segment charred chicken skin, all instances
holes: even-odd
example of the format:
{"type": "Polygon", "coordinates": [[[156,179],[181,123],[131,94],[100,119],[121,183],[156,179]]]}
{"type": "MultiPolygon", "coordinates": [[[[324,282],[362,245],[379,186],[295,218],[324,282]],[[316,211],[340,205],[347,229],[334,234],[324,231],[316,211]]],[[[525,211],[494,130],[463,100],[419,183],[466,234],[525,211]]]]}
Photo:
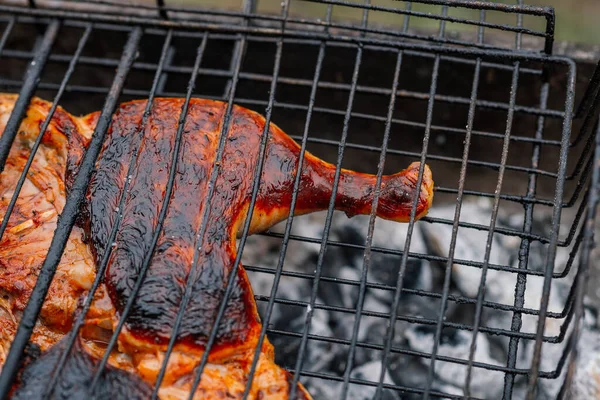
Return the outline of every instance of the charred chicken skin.
{"type": "MultiPolygon", "coordinates": [[[[122,104],[115,114],[97,163],[82,210],[80,227],[86,234],[96,265],[110,251],[104,283],[108,295],[95,310],[94,322],[115,327],[139,277],[144,258],[149,252],[163,202],[168,202],[168,209],[141,288],[125,321],[116,350],[129,357],[131,365],[115,365],[140,377],[149,385],[154,385],[179,311],[183,312],[175,344],[159,394],[161,398],[179,398],[188,396],[194,373],[212,330],[236,256],[236,240],[248,215],[253,183],[265,121],[259,114],[238,106],[233,107],[228,129],[223,130],[226,103],[192,98],[185,121],[173,189],[167,200],[165,194],[183,99],[155,98],[145,125],[141,121],[147,101],[135,101],[122,104]],[[123,215],[114,243],[107,243],[118,213],[123,215]],[[191,289],[191,299],[184,310],[180,310],[187,284],[191,289]],[[221,132],[226,135],[222,157],[216,161],[221,132]],[[217,175],[212,198],[208,201],[210,178],[214,171],[217,175]],[[128,175],[130,161],[135,168],[128,175]],[[118,208],[123,194],[123,208],[118,208]]],[[[209,360],[194,398],[200,399],[239,398],[243,392],[262,326],[245,269],[239,266],[224,317],[217,328],[216,342],[210,349],[209,360]]],[[[272,123],[269,127],[265,158],[258,195],[250,224],[250,233],[263,231],[288,217],[300,152],[299,145],[272,123]]],[[[408,222],[415,195],[417,199],[416,220],[426,214],[433,200],[433,183],[430,169],[425,164],[421,186],[417,185],[420,163],[414,163],[401,172],[383,177],[376,212],[379,217],[400,222],[408,222]]],[[[301,169],[295,216],[327,209],[333,189],[335,167],[306,152],[301,169]]],[[[77,119],[58,108],[52,123],[68,139],[66,190],[77,171],[99,114],[95,113],[77,119]]],[[[349,216],[371,213],[377,177],[342,169],[334,205],[349,216]]],[[[274,363],[273,346],[265,339],[251,388],[250,399],[286,399],[291,381],[289,374],[274,363]]],[[[48,103],[36,98],[28,112],[26,122],[35,107],[50,108],[48,103]]],[[[300,384],[297,398],[311,398],[300,384]]],[[[83,351],[92,354],[96,350],[87,348],[83,351]]],[[[93,365],[83,361],[77,365],[93,365]]]]}

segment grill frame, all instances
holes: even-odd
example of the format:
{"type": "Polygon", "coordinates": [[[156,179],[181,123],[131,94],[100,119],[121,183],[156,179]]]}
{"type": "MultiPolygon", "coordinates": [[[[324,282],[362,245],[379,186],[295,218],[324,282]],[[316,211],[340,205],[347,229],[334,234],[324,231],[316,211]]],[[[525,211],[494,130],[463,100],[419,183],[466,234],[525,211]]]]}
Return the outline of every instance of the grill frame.
{"type": "MultiPolygon", "coordinates": [[[[5,159],[30,98],[38,87],[38,81],[48,60],[54,60],[50,53],[60,25],[70,24],[95,30],[102,23],[107,29],[122,29],[130,32],[130,38],[123,51],[123,58],[118,63],[118,72],[106,97],[106,102],[95,131],[94,141],[87,152],[73,190],[71,191],[53,240],[53,244],[40,273],[40,276],[25,312],[0,379],[0,392],[4,396],[8,391],[65,244],[75,222],[78,205],[82,199],[120,94],[125,92],[125,78],[134,69],[136,60],[133,60],[143,34],[163,32],[167,37],[176,36],[176,34],[195,35],[194,32],[186,33],[183,30],[202,30],[205,39],[211,35],[234,35],[240,39],[233,52],[230,84],[226,92],[229,99],[229,109],[235,97],[235,89],[238,81],[243,75],[241,65],[244,57],[246,41],[254,40],[253,34],[277,42],[279,57],[281,57],[281,47],[289,40],[309,40],[315,42],[324,49],[338,42],[358,49],[352,84],[345,87],[350,91],[348,106],[344,112],[344,129],[341,141],[332,144],[340,146],[337,175],[341,166],[343,150],[346,147],[347,126],[352,116],[352,96],[359,88],[360,52],[372,45],[395,49],[399,56],[402,54],[426,53],[433,56],[435,65],[445,58],[475,58],[474,64],[477,70],[484,63],[483,59],[512,60],[514,72],[511,102],[505,106],[511,122],[513,112],[531,113],[538,116],[539,132],[534,139],[513,139],[511,136],[511,127],[509,122],[504,138],[503,160],[498,164],[501,176],[507,166],[508,145],[512,140],[529,142],[540,145],[559,146],[561,150],[558,172],[554,174],[536,168],[526,169],[530,177],[529,187],[533,190],[533,196],[512,197],[515,202],[524,204],[526,214],[524,231],[502,231],[493,229],[500,200],[511,200],[510,196],[503,199],[499,189],[494,196],[494,211],[491,226],[474,226],[473,224],[460,223],[456,216],[452,222],[429,217],[424,220],[433,223],[452,224],[455,238],[459,227],[479,229],[488,232],[488,241],[492,240],[493,232],[520,237],[523,240],[522,246],[529,246],[529,242],[536,241],[549,244],[550,253],[545,271],[522,270],[520,265],[519,268],[489,265],[489,252],[482,264],[463,260],[465,264],[482,268],[483,276],[488,269],[497,269],[518,274],[521,278],[528,275],[544,276],[544,293],[549,294],[551,280],[565,278],[574,264],[579,246],[581,259],[578,269],[577,284],[573,285],[569,301],[561,313],[547,312],[547,297],[544,297],[538,311],[523,308],[523,305],[505,306],[505,310],[515,312],[514,326],[518,325],[521,314],[539,315],[543,322],[546,318],[566,318],[561,334],[555,337],[543,336],[543,324],[539,324],[535,335],[482,327],[477,320],[473,326],[454,324],[456,328],[501,334],[515,341],[512,359],[509,354],[509,362],[516,362],[516,344],[519,339],[534,339],[536,344],[533,364],[530,371],[511,367],[501,368],[509,378],[505,385],[505,393],[512,393],[512,380],[516,375],[530,375],[530,398],[533,398],[537,376],[554,379],[559,377],[579,330],[576,328],[569,338],[565,352],[555,371],[539,371],[542,342],[561,343],[565,338],[573,317],[575,318],[573,326],[577,327],[581,317],[583,284],[593,240],[593,229],[597,199],[599,143],[594,144],[595,131],[591,131],[595,122],[599,98],[600,74],[596,71],[583,101],[574,115],[574,88],[575,66],[571,59],[549,55],[553,36],[550,34],[554,29],[554,14],[548,8],[518,6],[510,10],[523,13],[534,10],[548,19],[545,35],[546,55],[520,49],[521,35],[531,33],[523,30],[517,33],[515,49],[486,48],[482,43],[468,43],[468,47],[444,47],[446,44],[458,44],[444,42],[444,23],[452,21],[442,16],[439,38],[431,40],[437,45],[408,43],[367,37],[367,11],[374,8],[365,6],[362,27],[355,28],[356,36],[337,35],[328,29],[339,29],[339,26],[325,24],[324,32],[289,31],[285,28],[288,3],[286,0],[281,20],[274,19],[275,22],[283,22],[282,28],[256,26],[249,21],[265,17],[249,12],[252,11],[252,2],[245,3],[246,9],[242,13],[222,13],[224,16],[242,17],[249,22],[241,26],[191,21],[176,21],[166,17],[182,10],[166,7],[162,1],[150,9],[158,12],[162,19],[143,19],[138,17],[126,17],[121,15],[97,14],[83,14],[71,11],[0,5],[0,13],[9,13],[8,26],[0,40],[0,57],[5,55],[4,43],[15,23],[32,18],[35,22],[48,27],[39,52],[35,52],[35,63],[31,63],[20,86],[21,89],[18,103],[0,140],[0,161],[5,159]],[[547,66],[557,64],[565,65],[569,75],[565,100],[565,112],[548,112],[544,101],[537,109],[520,108],[515,104],[519,63],[538,61],[547,66]],[[553,232],[549,238],[529,232],[533,217],[533,208],[537,204],[553,206],[553,232]],[[535,177],[546,174],[556,179],[556,201],[543,201],[535,196],[535,177]],[[565,239],[558,237],[562,209],[573,207],[581,196],[587,196],[587,202],[581,202],[576,217],[565,239]],[[560,142],[543,139],[544,118],[562,118],[564,126],[560,142]],[[554,272],[554,257],[557,246],[566,247],[574,243],[575,250],[563,272],[554,272]],[[567,174],[567,156],[570,148],[579,144],[585,139],[584,151],[571,174],[567,174]],[[565,180],[579,178],[579,183],[568,201],[563,201],[565,180]],[[575,139],[568,143],[571,136],[570,122],[576,116],[584,120],[575,139]],[[589,174],[592,174],[592,183],[586,189],[590,193],[582,195],[589,174]],[[127,24],[118,28],[112,23],[127,24]],[[584,226],[576,236],[577,227],[584,226]],[[596,146],[593,159],[592,151],[596,146]]],[[[324,240],[316,240],[316,243],[322,243],[316,275],[304,276],[304,278],[315,280],[310,303],[299,302],[298,305],[309,306],[310,309],[328,308],[324,305],[315,304],[316,290],[321,277],[320,267],[322,266],[324,252],[329,245],[349,245],[332,242],[327,238],[331,222],[333,202],[328,212],[324,240]]],[[[379,249],[371,246],[374,216],[371,214],[370,231],[365,250],[363,275],[359,282],[352,282],[351,285],[358,285],[362,297],[370,283],[367,282],[366,270],[370,261],[370,251],[390,251],[389,249],[379,249]]],[[[427,139],[432,129],[432,112],[434,103],[443,99],[435,93],[438,73],[435,66],[429,94],[424,98],[428,101],[427,121],[424,125],[427,139]]],[[[410,254],[408,251],[396,251],[396,254],[402,257],[400,278],[395,286],[389,285],[386,289],[396,292],[394,298],[395,305],[399,301],[401,293],[411,289],[402,289],[402,278],[409,257],[426,257],[422,254],[410,254]]],[[[477,299],[457,298],[449,293],[449,286],[440,294],[443,302],[454,301],[475,302],[479,314],[484,306],[491,308],[502,307],[499,305],[484,302],[481,284],[477,299]]],[[[310,117],[314,110],[314,97],[320,83],[317,72],[311,84],[311,100],[307,109],[307,122],[301,142],[304,150],[307,142],[310,117]]],[[[279,79],[279,65],[277,60],[271,77],[271,89],[265,115],[269,122],[275,103],[275,90],[279,79]]],[[[430,390],[437,351],[433,351],[433,356],[430,355],[432,368],[429,369],[428,387],[419,391],[425,399],[430,395],[458,398],[430,390]]],[[[462,196],[466,194],[461,182],[465,183],[466,166],[468,165],[468,152],[461,158],[461,180],[457,189],[457,210],[462,203],[462,196]]],[[[164,72],[175,72],[174,69],[157,66],[153,87],[149,94],[153,96],[159,92],[160,80],[164,72]]],[[[268,236],[283,237],[284,248],[289,239],[311,241],[308,238],[292,236],[290,227],[283,235],[266,233],[268,236]]],[[[273,284],[272,296],[258,296],[258,300],[267,301],[271,311],[276,300],[277,283],[273,284]]],[[[349,377],[350,367],[341,379],[347,390],[349,383],[373,385],[373,382],[363,382],[349,377]]],[[[383,384],[382,377],[376,386],[379,391],[383,388],[414,392],[416,389],[383,384]]],[[[283,252],[274,273],[276,283],[281,275],[290,275],[281,269],[285,255],[283,252]]],[[[471,119],[476,106],[486,106],[485,103],[477,103],[474,89],[469,102],[471,119]]],[[[453,326],[439,318],[435,322],[438,344],[442,327],[453,326]]],[[[356,333],[348,343],[351,346],[348,358],[351,364],[354,349],[359,345],[356,333]]],[[[387,136],[393,119],[393,102],[385,119],[387,136]]],[[[430,3],[443,6],[446,11],[450,5],[463,4],[467,2],[431,1],[430,3]]],[[[361,314],[369,315],[374,313],[362,310],[362,301],[359,309],[342,311],[359,314],[355,320],[360,322],[361,314]]],[[[238,250],[237,261],[240,260],[248,230],[248,222],[238,250]]],[[[467,363],[470,372],[472,367],[491,367],[473,361],[472,353],[467,363]]],[[[458,261],[451,256],[439,258],[435,260],[446,263],[449,266],[458,261]]],[[[531,75],[542,77],[552,73],[546,69],[533,70],[531,75]]],[[[69,68],[85,58],[80,54],[69,59],[69,68]]],[[[68,88],[69,74],[58,87],[60,94],[68,88]]],[[[381,151],[381,169],[387,152],[385,140],[383,149],[371,149],[372,151],[381,151]]],[[[192,68],[186,68],[195,78],[201,70],[199,63],[192,68]]],[[[429,159],[426,144],[420,154],[422,163],[429,159]]],[[[392,351],[391,339],[386,341],[383,354],[387,355],[392,351]]],[[[168,59],[168,46],[165,45],[161,54],[161,63],[168,59]]],[[[307,327],[302,335],[302,346],[306,346],[309,336],[307,327]]],[[[542,86],[541,98],[548,98],[548,83],[542,86]]],[[[521,296],[517,296],[516,302],[522,302],[525,285],[521,286],[521,296]]],[[[532,166],[539,160],[539,151],[532,157],[532,166]]],[[[303,356],[300,356],[295,371],[300,371],[303,356]]],[[[410,349],[395,349],[396,352],[410,354],[410,349]]],[[[408,228],[412,232],[415,207],[408,228]]],[[[397,90],[389,90],[390,98],[395,99],[397,90]]],[[[473,125],[465,131],[470,141],[473,125]]],[[[262,331],[261,340],[268,331],[266,322],[262,331]]],[[[192,95],[193,83],[190,83],[187,99],[192,95]]],[[[504,107],[504,104],[486,104],[490,107],[504,107]]],[[[414,13],[403,13],[407,21],[414,13]]],[[[258,188],[257,180],[253,192],[254,200],[258,188]]],[[[460,359],[449,359],[450,361],[458,363],[466,361],[460,359]]],[[[311,376],[311,371],[302,371],[302,375],[311,376]]],[[[314,338],[335,342],[334,338],[314,338]]],[[[247,267],[250,270],[260,271],[260,267],[247,267]]],[[[307,313],[307,325],[310,326],[310,312],[307,313]]],[[[201,368],[206,364],[207,356],[201,361],[201,368]]],[[[569,371],[573,368],[573,358],[570,359],[569,371]]],[[[437,356],[438,361],[448,359],[448,357],[437,356]]],[[[298,372],[294,374],[294,383],[300,376],[298,372]]],[[[480,196],[489,196],[488,193],[473,193],[480,196]]],[[[13,51],[12,56],[24,56],[13,51]]],[[[483,42],[483,29],[481,31],[480,42],[483,42]]],[[[458,99],[449,98],[444,100],[452,102],[458,99]]],[[[378,173],[378,180],[383,172],[382,168],[378,173]]],[[[88,58],[89,63],[99,61],[88,58]]],[[[236,261],[233,276],[239,263],[236,261]]],[[[414,323],[424,323],[413,318],[414,323]]],[[[97,279],[94,283],[96,288],[99,282],[97,279]]],[[[83,314],[76,324],[83,320],[83,314]]],[[[357,332],[358,323],[355,325],[355,333],[357,332]]],[[[449,274],[444,281],[449,282],[449,274]]],[[[393,336],[393,328],[388,338],[393,336]]],[[[505,6],[498,3],[495,7],[505,6]]],[[[289,217],[287,226],[291,226],[289,217]]],[[[451,268],[446,268],[448,275],[451,268]]],[[[466,152],[470,146],[465,145],[466,152]]],[[[3,232],[6,224],[0,229],[3,232]]],[[[220,311],[222,316],[224,305],[220,311]]],[[[420,171],[419,181],[423,171],[420,171]]],[[[153,70],[153,66],[146,67],[153,70]]]]}

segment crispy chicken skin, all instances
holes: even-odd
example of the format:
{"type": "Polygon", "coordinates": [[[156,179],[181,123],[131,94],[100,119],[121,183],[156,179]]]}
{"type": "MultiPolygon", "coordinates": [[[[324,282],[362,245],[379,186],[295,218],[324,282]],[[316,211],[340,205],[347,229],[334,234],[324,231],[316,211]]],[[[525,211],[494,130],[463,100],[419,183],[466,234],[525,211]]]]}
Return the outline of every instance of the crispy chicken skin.
{"type": "MultiPolygon", "coordinates": [[[[139,129],[146,101],[135,101],[122,104],[115,115],[89,187],[82,219],[97,261],[101,259],[107,249],[111,251],[106,278],[107,289],[118,314],[122,311],[142,267],[143,258],[148,253],[162,203],[169,200],[169,208],[143,284],[133,304],[120,339],[120,346],[137,354],[135,358],[147,375],[157,374],[158,364],[142,354],[166,349],[187,283],[191,284],[191,298],[183,314],[175,348],[182,359],[201,355],[212,329],[236,254],[235,240],[247,215],[265,120],[259,114],[234,105],[215,185],[216,189],[210,203],[206,201],[226,108],[225,102],[191,99],[184,127],[174,188],[170,199],[164,199],[183,99],[163,98],[155,100],[142,133],[139,129]],[[123,219],[111,249],[106,248],[117,212],[123,212],[123,219]],[[118,209],[120,196],[129,179],[123,210],[118,209]],[[128,176],[126,172],[133,157],[134,173],[128,176]]],[[[300,146],[275,125],[271,123],[260,187],[250,226],[251,233],[264,230],[286,218],[290,210],[291,196],[300,150],[300,146]]],[[[217,329],[217,337],[208,359],[218,362],[255,348],[261,326],[251,288],[243,268],[239,267],[224,317],[217,329]]],[[[426,213],[432,201],[433,183],[430,169],[425,166],[421,191],[416,186],[419,164],[414,162],[403,172],[383,178],[377,213],[380,217],[398,221],[408,221],[414,196],[418,191],[417,219],[426,213]]],[[[307,153],[302,168],[295,215],[327,209],[331,195],[335,167],[307,153]]],[[[335,206],[349,215],[367,214],[371,211],[376,176],[342,170],[335,206]]],[[[85,140],[71,137],[69,170],[77,171],[77,153],[83,154],[85,140]]],[[[176,372],[185,373],[184,367],[173,370],[168,379],[177,379],[176,372]]]]}
{"type": "MultiPolygon", "coordinates": [[[[4,361],[17,326],[22,311],[25,307],[50,244],[57,221],[65,202],[65,190],[64,177],[67,154],[67,138],[64,132],[64,127],[75,122],[59,107],[42,140],[9,220],[6,230],[0,242],[0,294],[0,367],[4,361]]],[[[50,287],[48,296],[41,311],[41,317],[34,330],[32,341],[44,351],[57,341],[70,327],[79,296],[90,287],[95,276],[94,260],[89,249],[82,241],[82,229],[77,227],[72,232],[50,287]]],[[[0,175],[0,222],[4,217],[17,183],[49,107],[47,102],[36,99],[31,106],[12,147],[4,170],[0,175]]],[[[0,134],[2,133],[16,99],[16,95],[0,95],[0,134]]]]}
{"type": "MultiPolygon", "coordinates": [[[[94,324],[105,330],[114,328],[139,276],[144,257],[149,251],[163,201],[168,201],[168,210],[143,283],[119,337],[118,351],[127,356],[112,365],[141,377],[148,385],[153,385],[161,365],[187,283],[191,284],[191,299],[183,312],[182,322],[159,394],[164,399],[187,397],[195,371],[213,326],[236,255],[236,239],[247,216],[265,119],[259,114],[234,105],[221,161],[215,163],[226,103],[192,98],[184,127],[173,191],[169,199],[164,199],[183,99],[155,98],[145,129],[140,128],[146,101],[125,102],[116,111],[83,204],[79,227],[74,228],[72,236],[85,231],[96,265],[110,251],[108,268],[104,280],[107,294],[96,301],[82,334],[96,336],[94,324]],[[215,164],[219,169],[212,199],[208,203],[209,181],[215,164]],[[108,239],[118,212],[124,215],[113,244],[108,239]],[[125,195],[124,207],[119,208],[120,195],[125,195]],[[130,162],[134,165],[132,175],[127,173],[130,162]]],[[[195,397],[199,399],[239,398],[243,392],[257,343],[261,325],[252,291],[244,269],[239,267],[225,314],[217,329],[217,336],[195,397]]],[[[251,233],[262,231],[287,218],[290,211],[291,195],[301,147],[275,125],[271,123],[259,191],[250,226],[251,233]]],[[[378,217],[401,222],[408,221],[414,197],[418,196],[416,219],[426,215],[433,198],[433,183],[430,169],[425,165],[421,187],[417,188],[418,162],[403,171],[383,177],[377,210],[378,217]]],[[[90,138],[99,114],[95,113],[77,119],[58,108],[52,123],[63,141],[56,148],[66,159],[66,175],[56,186],[68,191],[90,138]]],[[[332,190],[335,167],[305,152],[295,215],[327,209],[332,190]]],[[[350,216],[370,213],[377,177],[342,169],[334,207],[350,216]]],[[[249,397],[253,399],[287,399],[291,376],[274,363],[273,346],[265,339],[249,397]]],[[[88,345],[84,351],[96,357],[102,356],[102,348],[88,345]]],[[[30,119],[32,107],[49,108],[49,103],[35,99],[24,124],[30,119]]],[[[300,384],[297,398],[310,399],[309,395],[300,384]]],[[[33,138],[37,134],[34,123],[30,121],[33,138]]],[[[63,292],[73,300],[79,294],[63,292]]],[[[81,359],[76,365],[93,365],[81,359]]],[[[6,292],[13,297],[14,287],[6,292]]]]}
{"type": "MultiPolygon", "coordinates": [[[[209,335],[235,258],[235,239],[245,220],[251,196],[253,178],[265,118],[242,107],[234,106],[213,198],[207,205],[208,185],[215,158],[226,105],[221,102],[195,99],[191,101],[185,124],[174,189],[170,199],[164,199],[179,116],[183,99],[156,99],[142,137],[137,131],[145,105],[145,100],[123,104],[116,114],[89,187],[83,220],[85,230],[90,232],[92,248],[98,261],[103,256],[126,180],[130,182],[122,212],[123,217],[109,261],[106,283],[117,312],[121,311],[130,294],[144,256],[148,252],[162,202],[169,200],[167,215],[142,288],[128,317],[121,343],[133,345],[137,350],[164,348],[168,342],[187,280],[191,280],[193,290],[190,303],[184,311],[177,347],[188,353],[201,353],[209,335]],[[126,176],[131,157],[135,157],[134,148],[137,152],[133,175],[126,176]],[[205,222],[205,234],[198,240],[197,229],[205,222]]],[[[291,196],[300,147],[276,126],[271,124],[260,188],[250,227],[251,232],[262,231],[286,218],[290,209],[291,196]]],[[[240,267],[225,317],[218,328],[217,342],[210,352],[214,360],[254,347],[260,323],[246,273],[240,267]]],[[[296,208],[296,215],[327,209],[331,194],[335,167],[307,153],[304,162],[296,208]]],[[[418,163],[398,174],[384,177],[377,212],[383,218],[400,221],[408,221],[417,179],[418,163]]],[[[352,215],[370,213],[376,176],[343,170],[336,199],[336,208],[352,215]]],[[[426,166],[417,209],[417,218],[425,215],[431,203],[433,184],[430,169],[426,166]]]]}

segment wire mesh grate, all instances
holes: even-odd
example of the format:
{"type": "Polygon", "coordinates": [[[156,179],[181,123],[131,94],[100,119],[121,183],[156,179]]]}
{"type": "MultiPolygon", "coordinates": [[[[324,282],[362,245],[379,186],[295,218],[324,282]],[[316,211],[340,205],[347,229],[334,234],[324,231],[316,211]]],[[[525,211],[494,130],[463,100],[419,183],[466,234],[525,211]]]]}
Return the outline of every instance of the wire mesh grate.
{"type": "MultiPolygon", "coordinates": [[[[284,1],[278,14],[267,14],[269,5],[245,1],[239,11],[174,7],[162,2],[132,7],[107,1],[63,2],[0,5],[0,84],[5,92],[19,92],[19,99],[0,139],[0,159],[3,166],[30,98],[35,95],[50,100],[76,115],[102,109],[96,133],[69,196],[50,249],[0,376],[1,394],[8,393],[78,211],[117,103],[139,98],[196,97],[227,101],[229,114],[233,103],[253,108],[278,125],[308,151],[336,165],[336,183],[342,167],[381,175],[398,171],[412,161],[426,162],[434,170],[436,202],[451,205],[449,213],[433,212],[415,224],[416,201],[404,232],[388,242],[377,235],[380,223],[373,215],[361,222],[365,235],[360,240],[341,234],[333,200],[312,234],[294,229],[304,217],[289,218],[277,228],[248,238],[249,216],[241,236],[235,266],[242,260],[246,271],[265,287],[254,288],[263,323],[260,344],[265,336],[278,347],[293,347],[280,362],[293,374],[293,383],[310,379],[314,387],[336,385],[340,399],[365,386],[374,398],[395,393],[406,398],[482,398],[472,386],[482,370],[501,382],[503,397],[513,399],[519,381],[530,380],[525,391],[534,399],[538,378],[557,380],[566,373],[581,313],[583,285],[591,239],[589,226],[597,200],[594,157],[597,98],[593,79],[572,129],[576,67],[570,59],[551,55],[554,25],[553,9],[515,4],[436,0],[389,5],[339,1],[284,1]],[[311,349],[334,348],[340,355],[338,373],[325,372],[310,361],[311,349]],[[243,259],[248,239],[271,244],[272,262],[243,259]],[[426,371],[421,382],[388,379],[389,368],[415,367],[415,359],[426,371]],[[464,371],[459,394],[435,383],[441,368],[464,371]],[[414,265],[426,265],[438,274],[438,286],[420,287],[411,282],[414,265]],[[486,250],[476,257],[456,249],[467,233],[478,235],[486,250]],[[314,250],[311,267],[301,270],[289,261],[293,247],[314,250]],[[353,368],[366,353],[381,366],[376,376],[355,375],[353,368]],[[476,347],[498,337],[504,344],[497,359],[482,359],[476,347]],[[346,276],[335,270],[335,257],[357,257],[358,275],[346,276]],[[346,329],[321,332],[313,325],[326,314],[347,322],[346,329]],[[509,297],[489,296],[488,282],[502,277],[512,283],[509,297]],[[443,344],[452,337],[468,338],[468,353],[449,354],[443,344]],[[406,326],[431,335],[431,346],[414,346],[405,332],[406,326]],[[433,35],[410,29],[409,22],[421,18],[438,24],[433,35]],[[509,47],[486,41],[496,29],[515,34],[509,47]],[[407,298],[430,302],[435,313],[428,315],[404,306],[407,298]],[[319,18],[295,16],[299,3],[318,3],[319,18]],[[301,326],[284,326],[270,322],[274,314],[298,315],[301,326]],[[397,28],[383,28],[372,22],[374,14],[393,14],[397,28]],[[373,277],[381,259],[397,269],[385,281],[373,277]],[[447,34],[459,24],[476,28],[472,40],[447,34]],[[322,291],[350,293],[357,298],[351,303],[331,301],[322,291]],[[550,299],[553,282],[564,281],[568,292],[556,303],[550,299]],[[521,49],[528,37],[541,37],[543,53],[521,49]],[[470,203],[487,203],[484,220],[473,218],[470,203]],[[290,299],[282,290],[297,283],[309,291],[290,299]],[[494,254],[495,245],[512,242],[512,253],[503,258],[494,254]],[[456,280],[475,275],[472,291],[458,290],[456,280]],[[365,335],[360,329],[373,321],[386,329],[375,335],[365,335]],[[510,23],[487,23],[494,12],[514,17],[510,23]],[[543,28],[525,28],[523,17],[542,18],[543,28]],[[447,243],[432,241],[433,230],[448,231],[447,243]],[[357,23],[340,22],[345,11],[358,13],[357,23]],[[372,296],[385,296],[384,308],[371,307],[372,296]],[[560,355],[550,363],[544,361],[542,350],[560,355]],[[501,324],[491,322],[487,315],[493,312],[503,316],[501,324]],[[538,302],[532,304],[526,296],[537,288],[538,302]],[[466,9],[471,17],[457,17],[457,11],[466,9]],[[536,215],[548,216],[545,224],[537,223],[536,215]],[[423,4],[440,13],[420,11],[423,4]]],[[[70,335],[71,347],[93,297],[89,295],[70,335]]],[[[196,388],[209,357],[208,350],[202,358],[191,388],[196,388]]],[[[108,357],[107,351],[90,387],[97,386],[108,357]]],[[[97,289],[108,259],[102,261],[91,294],[97,289]]],[[[167,367],[163,364],[152,396],[156,396],[167,367]]],[[[254,358],[245,392],[247,396],[258,359],[254,358]]],[[[256,168],[260,175],[267,134],[256,168]]],[[[47,390],[50,395],[60,376],[57,372],[47,390]]],[[[115,346],[121,323],[107,345],[115,346]]],[[[252,205],[261,182],[255,178],[252,205]]],[[[9,220],[5,216],[0,231],[3,235],[9,220]]],[[[223,302],[216,321],[221,318],[227,303],[223,302]]],[[[179,123],[180,135],[186,112],[179,123]]],[[[66,350],[59,365],[66,363],[66,350]]]]}

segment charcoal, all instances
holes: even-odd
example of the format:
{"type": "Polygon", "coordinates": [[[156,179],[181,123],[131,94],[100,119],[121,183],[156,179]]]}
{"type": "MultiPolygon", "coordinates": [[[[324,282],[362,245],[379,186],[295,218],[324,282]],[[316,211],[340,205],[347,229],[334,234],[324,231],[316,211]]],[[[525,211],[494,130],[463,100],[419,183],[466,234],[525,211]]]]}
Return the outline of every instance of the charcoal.
{"type": "MultiPolygon", "coordinates": [[[[431,354],[437,323],[439,318],[446,263],[432,259],[408,257],[402,284],[403,290],[398,306],[392,346],[412,352],[431,354]]],[[[343,242],[348,246],[328,245],[323,259],[321,275],[332,279],[319,281],[316,304],[357,311],[365,252],[361,247],[366,244],[369,216],[358,216],[350,219],[337,212],[332,219],[329,240],[343,242]]],[[[377,382],[381,370],[382,352],[371,345],[384,347],[391,313],[395,291],[366,287],[351,372],[351,378],[377,382]]],[[[465,364],[443,361],[444,357],[467,361],[473,332],[446,326],[442,330],[431,387],[431,391],[462,396],[467,370],[465,364]]],[[[494,234],[485,284],[484,300],[509,307],[514,305],[517,276],[514,272],[497,270],[494,265],[518,267],[522,240],[516,236],[494,234]]],[[[377,248],[403,251],[406,243],[408,225],[377,219],[372,240],[374,249],[371,253],[367,276],[368,284],[396,287],[402,256],[378,251],[377,248]]],[[[422,398],[419,390],[427,386],[431,358],[394,351],[387,358],[385,382],[410,390],[384,390],[382,398],[388,400],[409,400],[422,398]]],[[[308,340],[302,370],[343,377],[347,370],[349,346],[321,340],[308,340]]],[[[581,348],[585,354],[574,379],[573,399],[588,399],[596,388],[590,384],[590,376],[597,376],[597,345],[600,341],[600,333],[593,323],[583,324],[581,348]]],[[[452,225],[415,223],[409,252],[447,258],[452,235],[452,225]]],[[[318,309],[314,311],[310,333],[322,337],[351,341],[357,313],[318,309]]],[[[474,358],[476,362],[502,367],[507,365],[509,336],[491,335],[479,331],[474,358]]],[[[291,240],[284,264],[284,270],[315,274],[321,244],[291,240]]],[[[475,299],[478,294],[482,268],[454,262],[448,295],[475,299]]],[[[244,256],[253,265],[276,269],[282,239],[255,236],[248,241],[244,256]]],[[[487,232],[460,227],[457,232],[454,260],[484,261],[487,232]]],[[[276,304],[269,320],[269,327],[282,331],[302,333],[305,326],[307,306],[276,304]]],[[[501,398],[504,388],[504,373],[475,366],[472,371],[471,395],[483,398],[501,398]]],[[[310,301],[314,280],[282,277],[276,297],[281,299],[310,301]]],[[[277,362],[289,368],[295,368],[301,338],[271,334],[270,339],[275,346],[277,362]]],[[[549,312],[563,312],[577,269],[575,264],[564,279],[553,279],[549,302],[549,312]]],[[[444,318],[447,323],[473,325],[476,308],[475,304],[463,301],[447,300],[444,318]]],[[[303,375],[302,380],[315,398],[340,398],[343,383],[303,375]]],[[[292,233],[299,236],[322,239],[325,214],[295,218],[292,233]]],[[[483,306],[480,327],[511,330],[513,312],[483,306]]],[[[486,226],[490,222],[491,208],[488,202],[471,203],[464,202],[460,220],[486,226]]],[[[527,275],[524,296],[524,307],[539,310],[544,277],[527,275]]],[[[529,244],[528,270],[544,271],[548,245],[532,240],[529,244]]],[[[555,370],[565,345],[544,344],[542,355],[542,371],[555,370]]],[[[534,341],[520,339],[516,352],[517,368],[530,368],[534,341]]],[[[562,379],[541,379],[536,399],[556,398],[562,379]]],[[[269,295],[273,280],[272,274],[251,273],[250,277],[255,293],[269,295]]],[[[375,393],[374,386],[350,384],[347,399],[371,399],[375,393]]],[[[523,229],[523,216],[499,214],[496,228],[523,229]]],[[[538,316],[522,313],[520,332],[536,333],[538,316]]],[[[544,335],[555,336],[559,334],[565,319],[547,318],[544,335]]],[[[433,207],[431,216],[452,220],[455,211],[453,205],[433,207]]],[[[513,398],[524,398],[527,376],[515,375],[513,398]]],[[[556,257],[557,272],[567,264],[571,248],[559,248],[556,257]]],[[[549,220],[542,214],[532,225],[535,232],[548,234],[549,220]]],[[[595,308],[585,314],[593,320],[595,308]]],[[[262,317],[266,303],[259,302],[262,317]]],[[[284,232],[281,224],[273,231],[284,232]]]]}

